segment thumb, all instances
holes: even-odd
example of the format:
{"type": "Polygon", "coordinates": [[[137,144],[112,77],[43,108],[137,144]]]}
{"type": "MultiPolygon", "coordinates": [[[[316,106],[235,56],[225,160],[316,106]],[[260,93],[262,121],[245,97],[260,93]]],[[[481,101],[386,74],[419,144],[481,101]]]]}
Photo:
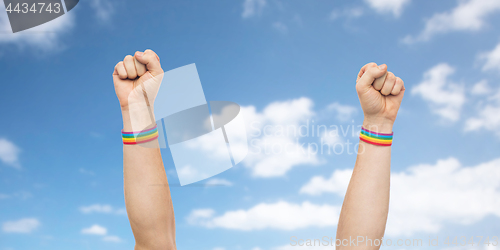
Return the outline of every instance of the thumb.
{"type": "Polygon", "coordinates": [[[386,75],[387,69],[387,65],[383,64],[379,66],[373,63],[374,64],[368,64],[364,70],[363,74],[362,75],[358,81],[356,86],[359,93],[360,92],[364,92],[371,88],[371,86],[377,78],[383,77],[385,73],[386,75]]]}
{"type": "Polygon", "coordinates": [[[147,66],[146,67],[146,68],[153,77],[157,76],[164,73],[161,67],[160,61],[158,56],[154,51],[147,49],[149,50],[147,50],[143,52],[139,52],[139,51],[135,53],[135,57],[137,61],[147,66]]]}

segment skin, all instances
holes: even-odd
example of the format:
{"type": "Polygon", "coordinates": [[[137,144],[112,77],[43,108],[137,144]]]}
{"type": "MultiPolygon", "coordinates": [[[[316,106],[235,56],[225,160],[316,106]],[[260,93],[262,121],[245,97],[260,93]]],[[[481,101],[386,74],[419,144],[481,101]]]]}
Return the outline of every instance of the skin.
{"type": "MultiPolygon", "coordinates": [[[[391,147],[374,145],[360,141],[357,158],[352,176],[344,200],[339,220],[336,239],[343,240],[344,245],[340,244],[336,249],[362,249],[377,250],[381,247],[368,243],[366,239],[381,239],[384,235],[389,206],[390,186],[390,169],[391,147]],[[364,242],[356,244],[359,235],[364,242]],[[350,239],[356,239],[355,244],[351,243],[350,239]]],[[[405,90],[403,81],[392,73],[388,72],[385,64],[379,66],[373,62],[361,67],[357,80],[356,89],[364,114],[363,128],[380,133],[391,133],[405,90]]]]}
{"type": "MultiPolygon", "coordinates": [[[[174,212],[168,183],[159,148],[158,140],[139,145],[123,145],[124,188],[126,208],[131,226],[136,241],[135,250],[176,250],[175,235],[175,223],[174,212]]],[[[160,84],[163,73],[158,56],[151,49],[143,52],[136,52],[134,56],[129,55],[116,65],[113,75],[115,90],[121,106],[123,121],[123,130],[128,132],[150,127],[154,124],[155,119],[152,111],[155,97],[160,84]],[[146,105],[142,85],[146,91],[150,105],[146,105]]]]}

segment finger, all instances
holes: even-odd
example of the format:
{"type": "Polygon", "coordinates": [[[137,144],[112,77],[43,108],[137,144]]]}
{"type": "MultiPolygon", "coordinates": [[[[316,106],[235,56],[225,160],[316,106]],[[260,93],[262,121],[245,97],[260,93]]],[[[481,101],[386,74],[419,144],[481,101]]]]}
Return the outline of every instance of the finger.
{"type": "Polygon", "coordinates": [[[391,72],[389,72],[386,74],[387,76],[380,92],[381,92],[381,94],[388,96],[387,95],[391,94],[391,93],[396,82],[396,76],[391,72]]]}
{"type": "Polygon", "coordinates": [[[115,67],[115,73],[114,71],[113,75],[118,75],[119,78],[123,80],[126,79],[127,79],[128,76],[125,68],[124,65],[123,61],[120,61],[115,67]]]}
{"type": "Polygon", "coordinates": [[[402,100],[404,96],[405,90],[404,82],[401,80],[402,81],[397,80],[398,83],[399,81],[402,85],[399,93],[396,95],[391,96],[391,98],[395,100],[396,103],[401,104],[402,100]]]}
{"type": "Polygon", "coordinates": [[[137,73],[137,74],[139,77],[145,74],[147,70],[146,69],[146,65],[145,65],[141,63],[134,57],[134,61],[137,73]]]}
{"type": "Polygon", "coordinates": [[[148,49],[142,53],[138,51],[135,55],[135,58],[141,63],[145,65],[146,65],[147,70],[151,73],[152,76],[156,76],[161,74],[164,73],[161,67],[160,61],[158,55],[153,51],[148,49]]]}
{"type": "MultiPolygon", "coordinates": [[[[387,75],[387,71],[382,75],[382,76],[376,79],[375,80],[373,84],[373,86],[376,90],[380,91],[382,88],[386,79],[387,75]]],[[[388,65],[379,65],[381,66],[385,66],[385,70],[387,70],[387,66],[388,65]]]]}
{"type": "Polygon", "coordinates": [[[404,83],[401,78],[397,77],[396,80],[395,84],[391,92],[392,95],[398,95],[404,88],[404,83]]]}
{"type": "Polygon", "coordinates": [[[379,66],[375,66],[376,64],[375,65],[371,65],[366,68],[365,71],[359,80],[356,87],[358,90],[364,90],[369,89],[376,79],[381,77],[385,74],[387,70],[387,66],[384,64],[379,66]]]}
{"type": "Polygon", "coordinates": [[[130,56],[132,55],[127,55],[124,60],[124,65],[129,79],[136,79],[137,77],[137,73],[135,65],[134,57],[130,56]]]}
{"type": "Polygon", "coordinates": [[[404,86],[403,88],[399,94],[395,96],[393,96],[395,99],[397,103],[401,104],[402,100],[404,96],[405,91],[404,86]]]}
{"type": "Polygon", "coordinates": [[[372,62],[370,63],[369,63],[365,65],[361,68],[359,73],[358,74],[356,82],[358,82],[360,78],[361,78],[368,68],[375,67],[379,66],[376,63],[372,62]]]}

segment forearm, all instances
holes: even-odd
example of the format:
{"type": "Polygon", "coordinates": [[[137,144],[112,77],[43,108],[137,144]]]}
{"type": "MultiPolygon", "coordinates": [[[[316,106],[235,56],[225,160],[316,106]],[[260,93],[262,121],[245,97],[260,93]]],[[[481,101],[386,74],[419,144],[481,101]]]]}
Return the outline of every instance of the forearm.
{"type": "MultiPolygon", "coordinates": [[[[339,246],[339,248],[346,249],[380,249],[376,246],[365,245],[367,239],[375,240],[383,237],[388,214],[390,190],[390,169],[391,147],[387,146],[378,146],[360,141],[357,158],[353,173],[347,191],[342,208],[337,231],[337,239],[357,239],[358,236],[364,237],[364,242],[356,246],[339,246]]],[[[374,124],[365,120],[363,127],[375,132],[384,133],[388,133],[392,132],[392,123],[386,123],[374,124]]]]}
{"type": "MultiPolygon", "coordinates": [[[[125,200],[127,211],[132,229],[136,240],[136,249],[175,249],[175,223],[173,207],[171,199],[169,187],[157,140],[138,145],[123,145],[124,161],[124,182],[125,200]]],[[[151,123],[149,113],[135,114],[131,115],[129,111],[123,111],[124,131],[132,131],[137,128],[137,124],[145,124],[145,126],[151,123]]]]}

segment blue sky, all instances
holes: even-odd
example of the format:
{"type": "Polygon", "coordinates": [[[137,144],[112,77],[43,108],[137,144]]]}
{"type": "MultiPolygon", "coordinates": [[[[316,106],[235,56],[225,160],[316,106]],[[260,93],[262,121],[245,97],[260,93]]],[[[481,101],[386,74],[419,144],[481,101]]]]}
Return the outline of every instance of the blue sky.
{"type": "MultiPolygon", "coordinates": [[[[42,26],[12,35],[3,9],[0,19],[0,65],[4,72],[0,99],[0,249],[133,249],[134,241],[124,209],[122,174],[121,117],[111,78],[114,65],[126,55],[149,48],[158,52],[164,71],[196,62],[207,100],[224,100],[239,103],[247,121],[274,128],[288,124],[299,126],[310,122],[347,128],[361,124],[363,118],[354,87],[359,68],[371,61],[388,64],[389,69],[405,81],[407,92],[394,129],[391,206],[386,238],[425,239],[439,237],[441,250],[452,246],[443,245],[445,237],[499,236],[500,209],[500,29],[500,3],[491,0],[437,1],[395,0],[331,1],[230,0],[222,1],[140,1],[84,0],[68,14],[42,26]]],[[[170,181],[176,217],[178,249],[251,250],[326,249],[290,246],[290,237],[309,238],[334,237],[339,210],[355,158],[352,153],[306,155],[298,153],[250,153],[244,162],[208,181],[215,185],[178,186],[169,149],[161,151],[170,181]]],[[[332,144],[358,143],[356,136],[326,134],[306,138],[289,135],[249,136],[255,143],[268,142],[278,146],[289,143],[301,149],[301,143],[317,143],[323,139],[332,144]]],[[[497,248],[480,245],[472,248],[492,250],[497,248]]]]}

